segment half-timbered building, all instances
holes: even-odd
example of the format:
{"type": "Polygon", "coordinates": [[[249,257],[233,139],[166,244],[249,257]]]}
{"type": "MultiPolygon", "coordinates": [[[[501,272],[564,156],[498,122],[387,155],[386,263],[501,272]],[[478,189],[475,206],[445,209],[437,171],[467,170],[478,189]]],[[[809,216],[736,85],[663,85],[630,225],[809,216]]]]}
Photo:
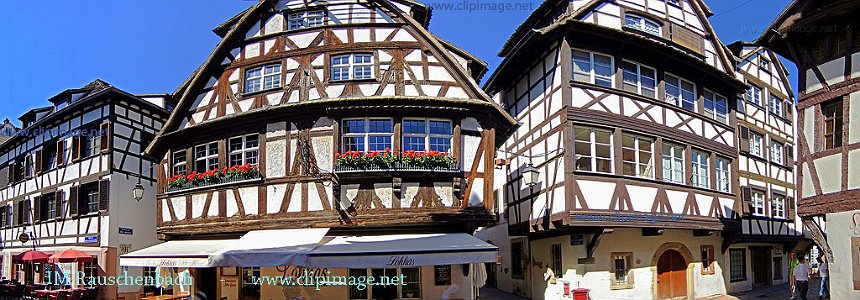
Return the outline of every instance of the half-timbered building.
{"type": "Polygon", "coordinates": [[[209,57],[174,94],[179,101],[167,124],[146,152],[161,160],[158,170],[157,233],[167,243],[122,257],[128,266],[163,266],[191,268],[197,291],[218,299],[262,299],[304,297],[332,299],[427,299],[476,297],[470,263],[496,262],[496,248],[468,235],[478,227],[494,221],[494,152],[516,124],[514,120],[476,84],[486,70],[484,62],[429,32],[430,8],[410,0],[349,1],[261,1],[213,30],[223,38],[209,57]],[[258,275],[301,275],[303,271],[333,276],[402,275],[407,283],[362,289],[343,286],[315,289],[253,283],[258,275]],[[307,243],[314,252],[294,248],[299,241],[307,243]],[[279,252],[264,252],[264,248],[279,248],[279,252]]]}
{"type": "Polygon", "coordinates": [[[501,180],[504,200],[503,226],[488,229],[478,236],[495,244],[508,244],[496,272],[498,287],[536,299],[559,299],[567,288],[588,288],[594,299],[632,299],[699,298],[727,292],[728,249],[730,244],[723,236],[740,228],[740,187],[736,181],[739,169],[736,100],[745,86],[736,71],[733,55],[717,38],[707,18],[713,14],[701,0],[552,0],[544,2],[514,33],[500,52],[504,60],[484,89],[522,124],[504,144],[506,178],[501,180]],[[523,179],[535,167],[539,172],[538,183],[529,185],[523,179]]]}
{"type": "Polygon", "coordinates": [[[0,144],[1,144],[12,137],[17,134],[18,130],[17,126],[15,126],[7,117],[0,126],[0,144]]]}
{"type": "MultiPolygon", "coordinates": [[[[62,279],[74,286],[91,283],[90,276],[115,276],[124,273],[119,266],[119,255],[157,243],[154,220],[146,214],[155,214],[155,162],[142,156],[142,151],[166,122],[172,100],[166,95],[132,95],[100,80],[96,80],[81,88],[66,90],[49,99],[51,105],[30,110],[20,118],[22,126],[19,132],[0,145],[0,250],[0,272],[3,277],[25,283],[63,284],[62,279]],[[91,255],[84,263],[65,263],[27,262],[16,258],[19,254],[32,250],[52,255],[69,249],[76,250],[91,255]],[[151,189],[140,202],[132,199],[132,188],[138,183],[151,189]],[[58,278],[56,274],[63,274],[67,278],[58,278]]],[[[99,299],[116,299],[123,295],[133,295],[141,290],[141,286],[118,286],[99,285],[99,299]]],[[[130,270],[129,275],[141,275],[139,270],[130,270]]]]}
{"type": "Polygon", "coordinates": [[[730,261],[726,277],[730,291],[748,290],[756,286],[781,284],[790,281],[788,266],[790,252],[805,249],[808,244],[804,238],[801,222],[796,217],[796,196],[794,160],[795,131],[796,127],[794,99],[786,69],[775,53],[760,46],[742,42],[737,42],[728,46],[736,58],[739,73],[746,84],[746,92],[738,100],[736,114],[739,141],[738,176],[742,205],[740,230],[724,235],[725,239],[732,243],[729,249],[730,261]],[[742,259],[746,263],[738,263],[742,259]]]}
{"type": "Polygon", "coordinates": [[[831,291],[833,299],[850,299],[860,297],[860,211],[860,120],[860,32],[857,17],[860,5],[857,1],[792,1],[759,39],[758,43],[793,61],[799,69],[797,116],[797,179],[799,195],[798,214],[802,219],[804,227],[810,232],[817,245],[830,260],[831,291]]]}

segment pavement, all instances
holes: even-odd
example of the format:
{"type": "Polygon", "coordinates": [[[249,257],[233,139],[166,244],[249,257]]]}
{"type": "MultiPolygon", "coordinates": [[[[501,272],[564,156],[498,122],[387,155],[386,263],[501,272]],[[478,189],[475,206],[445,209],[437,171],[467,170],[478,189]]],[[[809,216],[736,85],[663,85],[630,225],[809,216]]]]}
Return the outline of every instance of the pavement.
{"type": "Polygon", "coordinates": [[[496,288],[486,286],[480,289],[480,299],[483,300],[528,300],[525,298],[511,294],[505,292],[496,288]]]}
{"type": "MultiPolygon", "coordinates": [[[[786,300],[791,299],[789,287],[789,283],[778,285],[753,288],[753,290],[725,295],[696,299],[699,300],[760,300],[771,299],[786,300]]],[[[815,299],[819,299],[818,295],[820,284],[818,279],[812,279],[809,284],[810,288],[807,294],[807,299],[811,300],[815,299]]],[[[800,299],[799,297],[794,299],[800,299]]]]}

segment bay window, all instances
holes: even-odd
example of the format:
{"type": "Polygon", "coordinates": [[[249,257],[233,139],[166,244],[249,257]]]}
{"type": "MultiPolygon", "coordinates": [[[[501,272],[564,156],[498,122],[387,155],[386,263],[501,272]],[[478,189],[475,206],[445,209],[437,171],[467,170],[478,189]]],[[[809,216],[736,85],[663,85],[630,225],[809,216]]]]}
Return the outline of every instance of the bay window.
{"type": "Polygon", "coordinates": [[[684,157],[685,147],[678,145],[664,142],[663,147],[663,181],[672,182],[681,184],[685,183],[684,177],[684,157]]]}
{"type": "Polygon", "coordinates": [[[210,170],[219,169],[218,156],[218,145],[217,141],[212,143],[202,145],[195,146],[195,159],[196,163],[195,167],[195,171],[200,172],[205,172],[210,170]]]}
{"type": "Polygon", "coordinates": [[[674,75],[666,73],[664,80],[666,84],[666,96],[665,100],[670,103],[672,103],[689,111],[696,112],[696,99],[695,84],[691,82],[674,75]]]}
{"type": "Polygon", "coordinates": [[[656,70],[652,68],[630,61],[621,61],[621,67],[623,71],[623,89],[627,91],[635,93],[652,98],[656,97],[656,70]]]}
{"type": "Polygon", "coordinates": [[[341,129],[342,143],[342,152],[352,151],[369,152],[377,151],[384,152],[386,148],[392,149],[393,131],[393,123],[392,119],[384,118],[362,118],[358,119],[347,119],[343,120],[343,125],[341,129]]]}
{"type": "Polygon", "coordinates": [[[712,92],[708,90],[704,90],[704,108],[705,114],[709,117],[713,118],[718,121],[727,124],[728,122],[728,103],[726,98],[721,95],[712,92]]]}
{"type": "Polygon", "coordinates": [[[452,122],[447,120],[423,119],[404,119],[402,124],[403,146],[403,151],[430,151],[451,152],[451,146],[453,135],[453,129],[452,122]]]}
{"type": "Polygon", "coordinates": [[[264,90],[273,89],[281,87],[281,64],[273,64],[269,65],[252,68],[245,71],[244,93],[252,93],[264,90]]]}
{"type": "Polygon", "coordinates": [[[730,164],[728,159],[718,157],[716,160],[716,187],[717,191],[724,192],[730,192],[730,164]]]}
{"type": "Polygon", "coordinates": [[[623,175],[647,178],[654,178],[653,165],[653,139],[636,135],[624,134],[622,138],[623,175]]]}
{"type": "Polygon", "coordinates": [[[330,79],[333,81],[371,79],[373,78],[373,65],[374,67],[373,55],[369,53],[354,53],[352,54],[344,54],[331,56],[330,79]]]}
{"type": "Polygon", "coordinates": [[[709,154],[695,149],[692,153],[692,169],[693,167],[692,185],[697,187],[706,188],[710,188],[709,173],[710,175],[709,158],[709,154]]]}
{"type": "Polygon", "coordinates": [[[248,164],[253,165],[258,165],[259,149],[259,136],[255,134],[231,138],[230,138],[228,142],[229,157],[231,166],[248,164]]]}
{"type": "Polygon", "coordinates": [[[613,165],[612,132],[607,130],[602,130],[593,128],[576,126],[574,130],[575,139],[574,143],[576,171],[584,171],[606,173],[613,173],[613,165]]]}
{"type": "Polygon", "coordinates": [[[613,78],[615,73],[614,62],[614,58],[610,56],[594,52],[579,50],[572,50],[573,62],[573,77],[574,81],[594,84],[606,87],[614,87],[613,78]]]}

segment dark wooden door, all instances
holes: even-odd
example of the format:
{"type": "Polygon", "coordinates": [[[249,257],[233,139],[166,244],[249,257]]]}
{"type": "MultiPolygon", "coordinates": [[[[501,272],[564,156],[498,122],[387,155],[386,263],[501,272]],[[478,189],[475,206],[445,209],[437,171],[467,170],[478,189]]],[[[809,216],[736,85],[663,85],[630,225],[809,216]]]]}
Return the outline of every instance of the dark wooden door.
{"type": "Polygon", "coordinates": [[[687,294],[687,283],[686,262],[679,252],[672,250],[667,250],[659,257],[657,265],[657,295],[659,299],[670,299],[685,298],[687,294]]]}
{"type": "Polygon", "coordinates": [[[770,263],[771,259],[770,255],[769,250],[761,249],[751,249],[752,259],[752,266],[754,281],[754,285],[758,286],[763,285],[768,285],[770,280],[770,263]]]}

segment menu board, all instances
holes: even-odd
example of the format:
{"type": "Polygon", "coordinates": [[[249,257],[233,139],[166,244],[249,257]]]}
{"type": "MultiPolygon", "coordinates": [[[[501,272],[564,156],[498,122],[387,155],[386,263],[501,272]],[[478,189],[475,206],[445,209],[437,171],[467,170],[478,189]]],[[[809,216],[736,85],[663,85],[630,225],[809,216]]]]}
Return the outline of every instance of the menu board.
{"type": "Polygon", "coordinates": [[[434,269],[435,285],[439,286],[444,285],[451,285],[451,265],[442,265],[440,266],[435,266],[434,269]]]}

